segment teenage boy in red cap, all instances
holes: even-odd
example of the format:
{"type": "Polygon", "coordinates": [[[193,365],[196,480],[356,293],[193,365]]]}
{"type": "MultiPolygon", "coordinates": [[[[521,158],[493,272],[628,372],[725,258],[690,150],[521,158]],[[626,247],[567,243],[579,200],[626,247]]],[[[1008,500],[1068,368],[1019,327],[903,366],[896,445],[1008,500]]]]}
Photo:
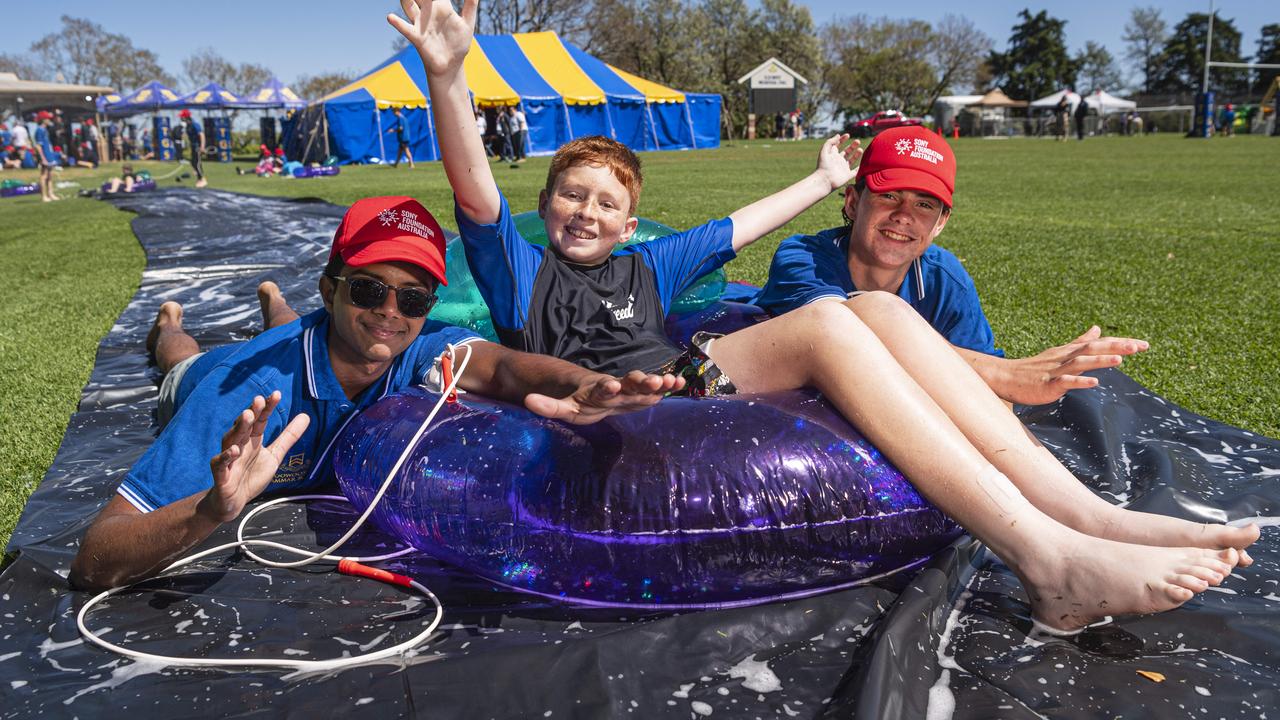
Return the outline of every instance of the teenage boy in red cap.
{"type": "Polygon", "coordinates": [[[775,252],[765,286],[752,302],[778,316],[817,301],[841,301],[872,290],[893,293],[909,304],[970,363],[998,396],[1011,403],[1040,404],[1055,401],[1070,390],[1097,386],[1097,379],[1083,375],[1087,371],[1120,365],[1123,357],[1148,349],[1147,342],[1130,338],[1103,338],[1096,325],[1072,342],[1027,358],[1007,360],[997,348],[971,277],[953,253],[933,244],[951,217],[956,168],[954,155],[944,139],[920,127],[909,127],[883,131],[869,145],[861,161],[856,182],[845,189],[844,225],[812,235],[795,235],[784,240],[775,252]]]}
{"type": "Polygon", "coordinates": [[[185,134],[187,142],[191,149],[191,164],[197,178],[195,186],[200,189],[208,185],[203,172],[202,160],[205,148],[205,135],[200,124],[194,121],[190,110],[184,108],[179,114],[182,126],[178,134],[185,134]]]}
{"type": "Polygon", "coordinates": [[[318,284],[325,307],[299,319],[272,282],[258,288],[266,331],[250,341],[220,347],[201,354],[195,340],[182,329],[182,308],[172,301],[162,305],[147,344],[165,375],[157,409],[163,432],[127,475],[87,532],[71,570],[71,581],[81,587],[111,587],[129,583],[154,573],[237,515],[260,492],[307,488],[332,479],[330,450],[337,435],[353,416],[389,393],[436,379],[435,366],[448,344],[471,346],[471,361],[459,384],[465,390],[520,403],[539,414],[577,424],[592,423],[610,414],[647,407],[683,384],[674,377],[631,373],[620,379],[587,370],[553,358],[517,352],[482,340],[471,331],[427,320],[439,284],[446,282],[444,236],[433,217],[417,201],[403,196],[359,200],[347,212],[337,230],[330,259],[318,284]]]}
{"type": "Polygon", "coordinates": [[[47,111],[39,111],[36,116],[37,125],[32,140],[33,149],[39,170],[38,184],[40,188],[43,202],[49,202],[61,199],[53,193],[52,173],[57,162],[50,136],[50,129],[53,123],[53,114],[47,111]]]}
{"type": "MultiPolygon", "coordinates": [[[[670,368],[688,377],[697,394],[753,393],[816,387],[934,503],[989,546],[1015,571],[1028,591],[1033,618],[1047,628],[1071,633],[1106,615],[1153,612],[1175,608],[1223,579],[1241,560],[1241,549],[1258,538],[1258,528],[1211,526],[1123,511],[1096,497],[1029,436],[1018,420],[960,355],[906,303],[889,292],[870,292],[842,302],[811,303],[793,312],[719,338],[703,337],[683,353],[661,334],[661,309],[680,285],[731,259],[741,247],[772,231],[853,178],[848,163],[859,154],[856,145],[841,153],[838,137],[824,144],[817,171],[793,186],[703,226],[614,255],[612,251],[634,233],[640,182],[639,159],[623,146],[603,138],[576,139],[556,153],[539,205],[551,247],[535,251],[518,235],[474,129],[463,61],[472,45],[478,0],[466,0],[459,15],[448,1],[401,0],[407,19],[387,17],[423,57],[445,169],[457,199],[457,217],[472,267],[506,343],[566,357],[591,368],[624,362],[646,369],[670,368]],[[549,329],[559,327],[578,334],[571,344],[549,329]]],[[[909,144],[901,149],[936,160],[937,149],[909,144]]]]}

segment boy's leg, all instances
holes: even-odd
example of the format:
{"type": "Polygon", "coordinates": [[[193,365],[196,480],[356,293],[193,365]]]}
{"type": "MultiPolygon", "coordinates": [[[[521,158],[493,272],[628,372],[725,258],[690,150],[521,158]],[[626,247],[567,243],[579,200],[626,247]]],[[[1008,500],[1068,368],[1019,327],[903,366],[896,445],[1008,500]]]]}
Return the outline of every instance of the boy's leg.
{"type": "Polygon", "coordinates": [[[1212,584],[1218,584],[1238,561],[1237,550],[1150,547],[1101,539],[1075,531],[1040,511],[994,468],[892,356],[872,331],[841,303],[822,302],[716,340],[709,351],[713,361],[726,372],[741,392],[763,392],[811,386],[818,389],[936,505],[995,551],[1024,582],[1035,619],[1064,631],[1079,628],[1107,615],[1155,612],[1175,608],[1212,584]]]}
{"type": "Polygon", "coordinates": [[[180,304],[170,301],[162,304],[146,340],[147,351],[154,359],[158,368],[166,373],[176,365],[199,352],[199,347],[194,338],[185,332],[182,325],[183,312],[180,304]]]}
{"type": "Polygon", "coordinates": [[[263,281],[257,289],[257,295],[260,305],[263,321],[264,331],[287,324],[299,318],[298,314],[290,307],[279,288],[273,281],[263,281]]]}
{"type": "Polygon", "coordinates": [[[1103,500],[1078,481],[1055,457],[1027,432],[1022,424],[959,354],[908,304],[890,293],[865,293],[843,303],[880,339],[896,361],[946,414],[972,445],[1014,482],[1033,504],[1059,521],[1088,535],[1148,545],[1244,549],[1260,535],[1256,527],[1237,528],[1219,524],[1198,523],[1156,514],[1128,511],[1103,500]]]}

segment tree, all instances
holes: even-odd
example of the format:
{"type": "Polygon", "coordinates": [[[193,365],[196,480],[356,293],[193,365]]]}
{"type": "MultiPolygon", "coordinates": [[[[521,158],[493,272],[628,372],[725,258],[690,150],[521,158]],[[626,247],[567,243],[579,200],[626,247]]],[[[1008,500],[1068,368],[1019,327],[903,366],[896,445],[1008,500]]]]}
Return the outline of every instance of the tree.
{"type": "Polygon", "coordinates": [[[1122,39],[1127,43],[1126,58],[1138,65],[1142,75],[1142,90],[1146,93],[1152,92],[1152,78],[1155,71],[1155,63],[1168,37],[1168,28],[1158,7],[1132,8],[1130,19],[1126,26],[1122,39]]]}
{"type": "Polygon", "coordinates": [[[0,53],[0,72],[16,74],[20,79],[31,80],[41,80],[41,74],[35,61],[28,56],[16,54],[0,53]]]}
{"type": "MultiPolygon", "coordinates": [[[[1204,69],[1204,55],[1209,18],[1206,13],[1190,13],[1175,28],[1164,46],[1158,59],[1152,85],[1153,93],[1176,93],[1199,92],[1202,86],[1204,69]]],[[[1219,17],[1214,15],[1211,61],[1243,62],[1240,52],[1241,35],[1231,20],[1219,17]]],[[[1218,91],[1229,94],[1243,92],[1247,86],[1247,70],[1232,68],[1213,68],[1210,74],[1210,85],[1218,91]]]]}
{"type": "MultiPolygon", "coordinates": [[[[1268,24],[1261,28],[1257,54],[1255,62],[1262,64],[1280,64],[1280,24],[1268,24]]],[[[1264,93],[1275,77],[1280,76],[1280,69],[1257,69],[1255,76],[1257,85],[1264,93]]]]}
{"type": "Polygon", "coordinates": [[[1102,45],[1090,40],[1083,51],[1078,55],[1075,61],[1079,68],[1078,79],[1079,89],[1082,93],[1100,90],[1118,90],[1124,83],[1119,69],[1109,51],[1102,45]]]}
{"type": "Polygon", "coordinates": [[[827,75],[831,95],[840,113],[847,117],[885,109],[898,109],[911,114],[927,111],[936,81],[933,69],[926,58],[933,30],[924,21],[883,18],[872,20],[864,15],[836,20],[825,27],[822,38],[831,68],[827,75]]]}
{"type": "Polygon", "coordinates": [[[270,70],[263,66],[250,63],[233,64],[211,48],[206,47],[199,49],[183,61],[183,70],[188,83],[193,87],[201,87],[210,82],[215,82],[235,94],[246,95],[258,89],[272,76],[270,70]]]}
{"type": "Polygon", "coordinates": [[[588,34],[589,19],[594,15],[591,4],[585,0],[481,0],[477,20],[477,32],[487,34],[504,34],[530,32],[553,31],[569,41],[578,41],[588,34]]]}
{"type": "Polygon", "coordinates": [[[64,15],[61,19],[63,26],[60,31],[47,35],[33,43],[30,49],[46,70],[47,75],[61,74],[68,82],[90,84],[105,84],[121,90],[139,85],[152,79],[171,84],[172,78],[161,67],[155,54],[148,50],[135,47],[130,39],[124,35],[107,32],[102,26],[88,20],[64,15]]]}
{"type": "Polygon", "coordinates": [[[929,108],[942,95],[949,92],[958,85],[976,88],[986,86],[986,80],[982,76],[985,64],[982,59],[988,55],[992,48],[992,40],[966,17],[947,14],[935,27],[928,54],[937,79],[930,94],[929,108]]]}
{"type": "Polygon", "coordinates": [[[1065,21],[1050,17],[1045,10],[1033,16],[1025,9],[1018,13],[1023,22],[1013,27],[1008,50],[1002,53],[991,51],[988,62],[995,80],[1011,98],[1033,100],[1061,89],[1075,85],[1077,70],[1076,62],[1069,57],[1064,38],[1065,21]]]}
{"type": "Polygon", "coordinates": [[[349,71],[323,73],[316,75],[304,75],[299,77],[291,87],[301,98],[309,100],[317,100],[353,82],[357,77],[356,73],[349,71]]]}
{"type": "Polygon", "coordinates": [[[948,15],[935,28],[920,20],[870,19],[865,16],[837,19],[823,27],[821,43],[826,53],[826,67],[821,76],[830,98],[845,117],[886,109],[898,109],[910,114],[921,114],[929,111],[937,98],[959,84],[972,85],[982,66],[981,58],[991,49],[991,40],[967,19],[948,15]]]}

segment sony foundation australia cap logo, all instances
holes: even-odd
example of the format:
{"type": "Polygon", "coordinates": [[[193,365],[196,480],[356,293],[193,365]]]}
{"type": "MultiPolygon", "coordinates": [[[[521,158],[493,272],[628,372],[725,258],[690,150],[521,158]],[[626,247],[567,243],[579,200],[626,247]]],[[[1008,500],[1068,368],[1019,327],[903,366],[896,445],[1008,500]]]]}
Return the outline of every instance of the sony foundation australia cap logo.
{"type": "Polygon", "coordinates": [[[406,210],[385,209],[379,212],[378,219],[385,228],[393,226],[400,230],[409,232],[425,239],[432,239],[435,233],[432,229],[418,220],[416,213],[406,210]]]}
{"type": "Polygon", "coordinates": [[[928,140],[919,138],[913,139],[902,138],[895,142],[895,148],[898,155],[908,155],[913,158],[924,160],[936,165],[940,164],[943,160],[943,155],[939,152],[930,148],[928,140]]]}

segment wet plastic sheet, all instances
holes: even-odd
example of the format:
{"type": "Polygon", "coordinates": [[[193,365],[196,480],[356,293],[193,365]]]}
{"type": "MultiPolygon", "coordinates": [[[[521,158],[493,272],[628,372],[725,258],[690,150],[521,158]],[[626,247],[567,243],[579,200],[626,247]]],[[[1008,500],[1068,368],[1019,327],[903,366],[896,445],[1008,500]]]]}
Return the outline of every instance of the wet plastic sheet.
{"type": "MultiPolygon", "coordinates": [[[[386,564],[431,586],[447,608],[438,637],[408,657],[330,674],[179,669],[121,658],[81,642],[73,617],[88,595],[68,590],[65,577],[81,533],[152,436],[156,376],[140,349],[158,303],[176,299],[186,306],[187,326],[205,346],[245,338],[259,328],[253,291],[259,279],[274,279],[300,311],[318,306],[315,284],[342,209],[320,203],[176,190],[113,199],[119,207],[141,213],[133,225],[149,257],[141,288],[99,349],[97,364],[53,466],[27,507],[9,546],[19,556],[0,576],[0,717],[116,717],[138,712],[160,717],[323,717],[358,713],[389,717],[724,717],[877,718],[902,717],[1256,717],[1275,706],[1280,635],[1276,529],[1268,527],[1252,552],[1258,563],[1175,612],[1121,621],[1066,641],[1030,641],[1026,599],[1009,572],[978,544],[962,539],[919,572],[803,600],[721,611],[637,614],[566,607],[505,591],[427,559],[415,558],[386,564]],[[1154,683],[1137,671],[1161,672],[1166,680],[1154,683]]],[[[108,638],[159,653],[216,657],[292,656],[319,659],[370,650],[413,635],[431,619],[425,604],[386,585],[338,576],[313,566],[302,572],[269,570],[235,554],[208,559],[178,578],[154,580],[96,610],[88,621],[108,638]]],[[[1109,499],[1143,509],[1208,520],[1279,515],[1280,443],[1190,415],[1110,370],[1100,388],[1023,414],[1036,433],[1083,479],[1109,499]]],[[[265,513],[253,533],[277,530],[276,539],[306,546],[334,538],[353,518],[342,504],[324,502],[265,513]]],[[[390,541],[371,532],[357,538],[362,548],[385,547],[390,541]]],[[[233,528],[225,527],[208,544],[231,540],[233,528]]]]}

